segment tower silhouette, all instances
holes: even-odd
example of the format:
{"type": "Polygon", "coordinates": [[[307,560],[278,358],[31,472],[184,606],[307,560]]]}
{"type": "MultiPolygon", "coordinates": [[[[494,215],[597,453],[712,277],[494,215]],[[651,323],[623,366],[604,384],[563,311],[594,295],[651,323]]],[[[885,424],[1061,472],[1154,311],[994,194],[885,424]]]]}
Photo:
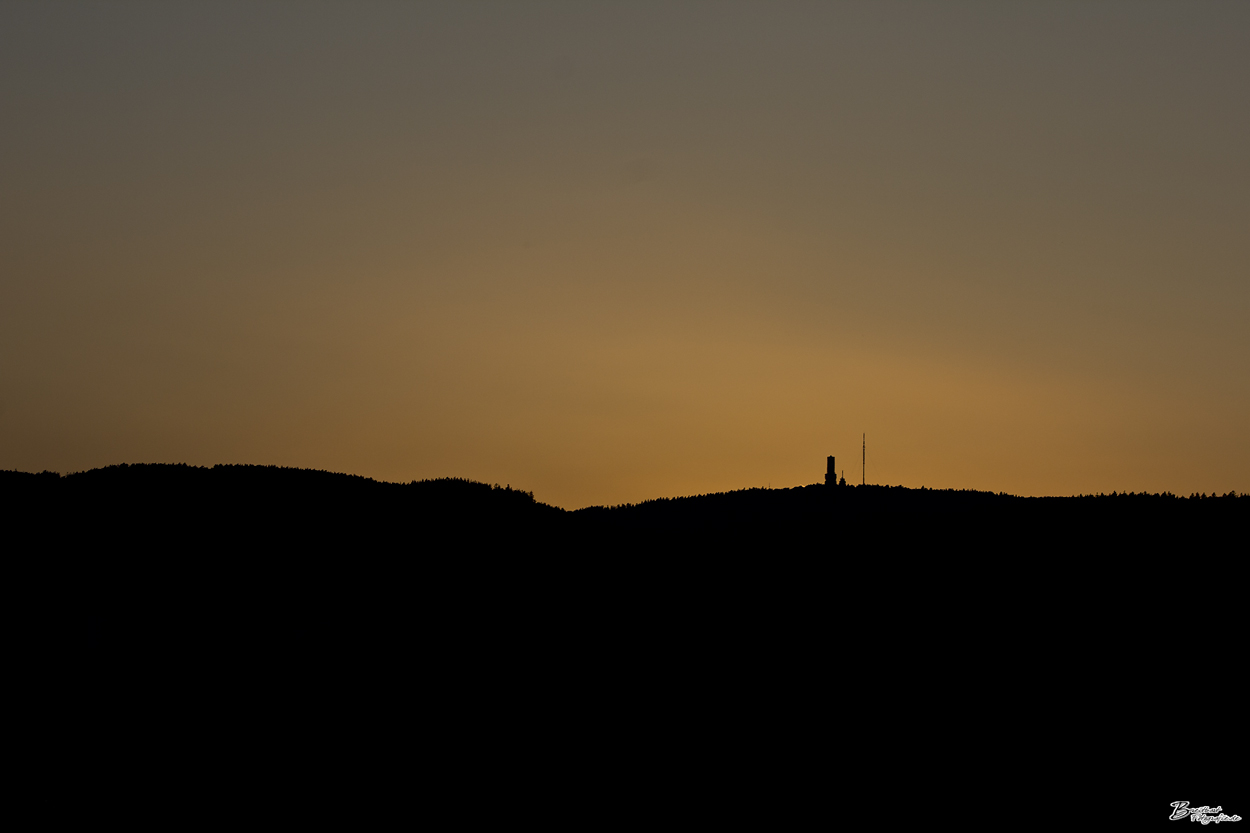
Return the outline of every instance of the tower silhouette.
{"type": "Polygon", "coordinates": [[[837,477],[834,456],[827,456],[827,471],[825,477],[825,485],[837,485],[837,477]]]}

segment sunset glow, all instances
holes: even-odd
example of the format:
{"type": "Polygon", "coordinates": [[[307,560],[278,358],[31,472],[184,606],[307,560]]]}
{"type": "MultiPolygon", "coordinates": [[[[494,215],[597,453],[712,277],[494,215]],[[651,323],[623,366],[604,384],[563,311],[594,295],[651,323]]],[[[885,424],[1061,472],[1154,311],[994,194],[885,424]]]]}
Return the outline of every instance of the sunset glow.
{"type": "Polygon", "coordinates": [[[858,476],[861,434],[867,432],[867,482],[1061,496],[1101,491],[1250,492],[1250,5],[1203,3],[1005,4],[459,3],[2,4],[0,20],[0,469],[75,471],[124,462],[248,463],[326,469],[394,481],[453,476],[516,487],[563,508],[821,480],[830,453],[858,476]]]}

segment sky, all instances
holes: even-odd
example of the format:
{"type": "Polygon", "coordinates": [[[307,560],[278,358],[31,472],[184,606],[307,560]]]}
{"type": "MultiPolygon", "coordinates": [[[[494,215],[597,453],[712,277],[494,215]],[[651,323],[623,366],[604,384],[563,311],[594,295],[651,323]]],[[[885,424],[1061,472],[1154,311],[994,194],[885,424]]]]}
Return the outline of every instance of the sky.
{"type": "Polygon", "coordinates": [[[327,469],[395,481],[451,476],[509,485],[566,508],[735,489],[821,482],[829,454],[850,481],[1047,495],[1119,491],[1250,492],[1250,4],[1238,2],[1008,3],[631,2],[269,3],[0,2],[0,469],[75,471],[124,462],[249,463],[327,469]]]}

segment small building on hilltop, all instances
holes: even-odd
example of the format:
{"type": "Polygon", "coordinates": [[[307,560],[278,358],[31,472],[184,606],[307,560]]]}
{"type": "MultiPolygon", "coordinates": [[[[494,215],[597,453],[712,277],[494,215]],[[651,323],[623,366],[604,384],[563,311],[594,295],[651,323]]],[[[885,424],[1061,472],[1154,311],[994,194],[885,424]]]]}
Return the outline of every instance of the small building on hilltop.
{"type": "Polygon", "coordinates": [[[845,477],[842,477],[840,484],[836,468],[834,456],[827,456],[827,469],[825,477],[825,484],[829,486],[846,485],[845,477]]]}

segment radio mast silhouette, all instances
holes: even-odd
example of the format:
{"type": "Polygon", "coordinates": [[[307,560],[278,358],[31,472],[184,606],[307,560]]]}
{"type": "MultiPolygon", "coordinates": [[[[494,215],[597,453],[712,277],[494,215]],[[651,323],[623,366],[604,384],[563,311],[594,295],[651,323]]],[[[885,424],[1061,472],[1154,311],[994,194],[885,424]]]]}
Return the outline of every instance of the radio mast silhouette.
{"type": "Polygon", "coordinates": [[[866,432],[863,436],[862,457],[862,462],[861,485],[866,485],[866,432]]]}

